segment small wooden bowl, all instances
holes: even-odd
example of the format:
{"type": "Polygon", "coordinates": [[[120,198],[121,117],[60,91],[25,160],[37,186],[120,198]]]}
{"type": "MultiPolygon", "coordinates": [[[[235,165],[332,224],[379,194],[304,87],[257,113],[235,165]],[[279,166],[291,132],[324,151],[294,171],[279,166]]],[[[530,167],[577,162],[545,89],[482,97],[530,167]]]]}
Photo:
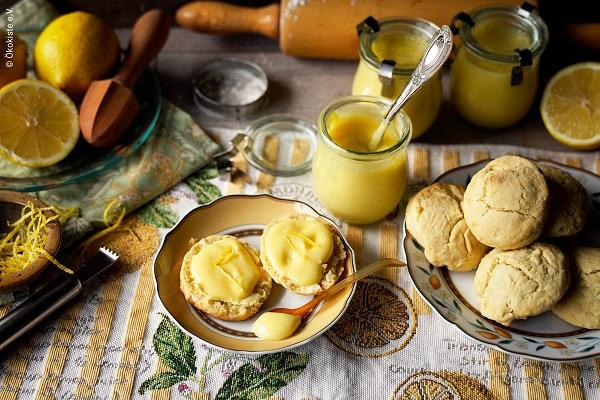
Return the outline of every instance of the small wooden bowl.
{"type": "MultiPolygon", "coordinates": [[[[5,232],[8,230],[6,223],[15,221],[20,217],[22,209],[28,202],[32,202],[36,207],[44,208],[48,206],[41,201],[27,194],[11,191],[0,191],[0,232],[5,232]]],[[[42,274],[46,268],[49,262],[46,258],[40,256],[29,265],[18,271],[0,279],[0,293],[5,292],[9,292],[17,288],[28,284],[42,274]]],[[[48,239],[44,249],[53,256],[59,251],[61,240],[61,228],[59,220],[54,220],[48,224],[48,239]]],[[[47,217],[51,217],[57,214],[49,210],[45,212],[47,217]]]]}

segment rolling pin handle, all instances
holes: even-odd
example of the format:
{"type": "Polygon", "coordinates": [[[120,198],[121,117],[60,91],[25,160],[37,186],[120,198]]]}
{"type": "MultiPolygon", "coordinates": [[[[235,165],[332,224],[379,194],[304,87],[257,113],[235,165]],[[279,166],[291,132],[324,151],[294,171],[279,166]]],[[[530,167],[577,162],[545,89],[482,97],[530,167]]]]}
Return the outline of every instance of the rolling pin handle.
{"type": "Polygon", "coordinates": [[[175,18],[178,25],[199,32],[223,34],[244,33],[257,33],[275,39],[279,39],[279,23],[280,5],[276,3],[260,7],[246,7],[234,5],[216,1],[193,1],[182,6],[177,10],[175,18]]]}

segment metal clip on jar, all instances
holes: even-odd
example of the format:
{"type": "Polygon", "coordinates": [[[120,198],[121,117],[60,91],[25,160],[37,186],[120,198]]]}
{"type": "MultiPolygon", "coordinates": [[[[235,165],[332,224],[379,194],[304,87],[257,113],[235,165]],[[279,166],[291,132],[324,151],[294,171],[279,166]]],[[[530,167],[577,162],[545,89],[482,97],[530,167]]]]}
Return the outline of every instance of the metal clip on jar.
{"type": "MultiPolygon", "coordinates": [[[[423,52],[433,37],[440,28],[427,20],[407,18],[388,18],[377,21],[373,17],[369,17],[357,26],[359,38],[359,50],[360,60],[353,81],[352,94],[378,96],[392,99],[396,99],[407,83],[423,52]]],[[[416,92],[403,108],[411,119],[413,132],[412,138],[416,138],[429,128],[437,116],[442,100],[442,89],[440,72],[416,92]]]]}
{"type": "Polygon", "coordinates": [[[451,67],[451,97],[454,107],[461,116],[472,123],[485,128],[503,128],[514,124],[526,114],[534,102],[538,86],[539,57],[546,48],[548,41],[548,29],[531,4],[525,3],[521,7],[511,6],[498,6],[477,8],[467,13],[461,12],[452,20],[453,31],[459,34],[462,44],[458,50],[454,62],[451,67]]]}

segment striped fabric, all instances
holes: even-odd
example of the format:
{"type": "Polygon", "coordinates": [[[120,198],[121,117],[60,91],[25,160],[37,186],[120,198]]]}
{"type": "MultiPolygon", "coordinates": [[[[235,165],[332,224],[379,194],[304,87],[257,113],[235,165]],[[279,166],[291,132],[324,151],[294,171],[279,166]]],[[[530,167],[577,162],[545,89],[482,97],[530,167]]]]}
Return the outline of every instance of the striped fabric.
{"type": "MultiPolygon", "coordinates": [[[[18,343],[5,353],[0,361],[0,399],[94,398],[105,399],[149,398],[157,400],[183,398],[178,387],[151,391],[142,396],[138,392],[141,383],[150,376],[170,369],[155,355],[153,337],[164,312],[154,292],[150,254],[141,265],[110,277],[98,288],[87,293],[80,301],[69,306],[56,321],[39,327],[36,332],[18,343]]],[[[383,278],[409,293],[418,322],[416,333],[405,348],[381,357],[366,357],[350,356],[323,337],[297,350],[352,368],[353,377],[340,378],[340,382],[319,382],[322,370],[310,363],[299,379],[277,393],[277,399],[334,399],[336,387],[321,391],[330,395],[315,396],[310,386],[331,385],[339,387],[363,380],[376,379],[373,390],[382,390],[374,398],[389,398],[403,380],[415,378],[423,369],[430,371],[446,370],[477,378],[497,400],[520,399],[537,400],[556,399],[575,400],[597,398],[600,378],[600,360],[560,365],[524,359],[485,348],[453,331],[443,320],[436,315],[411,287],[405,272],[392,269],[379,274],[383,278]],[[429,337],[435,334],[443,336],[431,342],[429,337]],[[447,356],[429,356],[431,350],[447,356]],[[427,360],[439,360],[440,366],[427,360]]],[[[547,158],[600,173],[600,157],[593,153],[547,153],[535,150],[503,146],[483,148],[479,146],[411,146],[409,152],[411,183],[428,182],[441,173],[457,166],[508,153],[516,153],[532,157],[547,158]]],[[[344,230],[361,266],[380,257],[404,257],[401,247],[401,227],[396,218],[370,227],[344,226],[344,230]]],[[[256,185],[239,176],[232,182],[217,182],[224,194],[269,191],[276,195],[286,195],[314,202],[309,176],[285,179],[277,178],[251,170],[243,159],[236,159],[236,166],[240,171],[251,176],[256,185]]],[[[194,205],[189,189],[181,185],[171,191],[177,213],[194,205]]],[[[207,382],[207,393],[201,394],[202,398],[212,399],[223,377],[207,382]]],[[[276,163],[278,142],[267,142],[264,157],[276,163]]],[[[306,150],[302,143],[298,143],[292,155],[301,161],[306,150]]],[[[198,354],[207,351],[199,341],[193,341],[198,354]]],[[[10,306],[1,306],[0,317],[10,310],[10,306]]],[[[224,360],[221,369],[225,371],[228,367],[224,360]]]]}

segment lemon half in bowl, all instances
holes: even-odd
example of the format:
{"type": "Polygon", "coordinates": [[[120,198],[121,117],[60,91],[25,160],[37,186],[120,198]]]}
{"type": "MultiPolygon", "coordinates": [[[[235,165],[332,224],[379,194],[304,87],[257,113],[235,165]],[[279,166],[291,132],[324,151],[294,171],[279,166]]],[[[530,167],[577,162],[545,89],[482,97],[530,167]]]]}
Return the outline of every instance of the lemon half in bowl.
{"type": "Polygon", "coordinates": [[[41,81],[29,79],[20,79],[0,89],[0,139],[0,156],[16,164],[35,168],[53,165],[65,158],[75,146],[79,137],[78,111],[71,99],[63,92],[41,81]]]}

